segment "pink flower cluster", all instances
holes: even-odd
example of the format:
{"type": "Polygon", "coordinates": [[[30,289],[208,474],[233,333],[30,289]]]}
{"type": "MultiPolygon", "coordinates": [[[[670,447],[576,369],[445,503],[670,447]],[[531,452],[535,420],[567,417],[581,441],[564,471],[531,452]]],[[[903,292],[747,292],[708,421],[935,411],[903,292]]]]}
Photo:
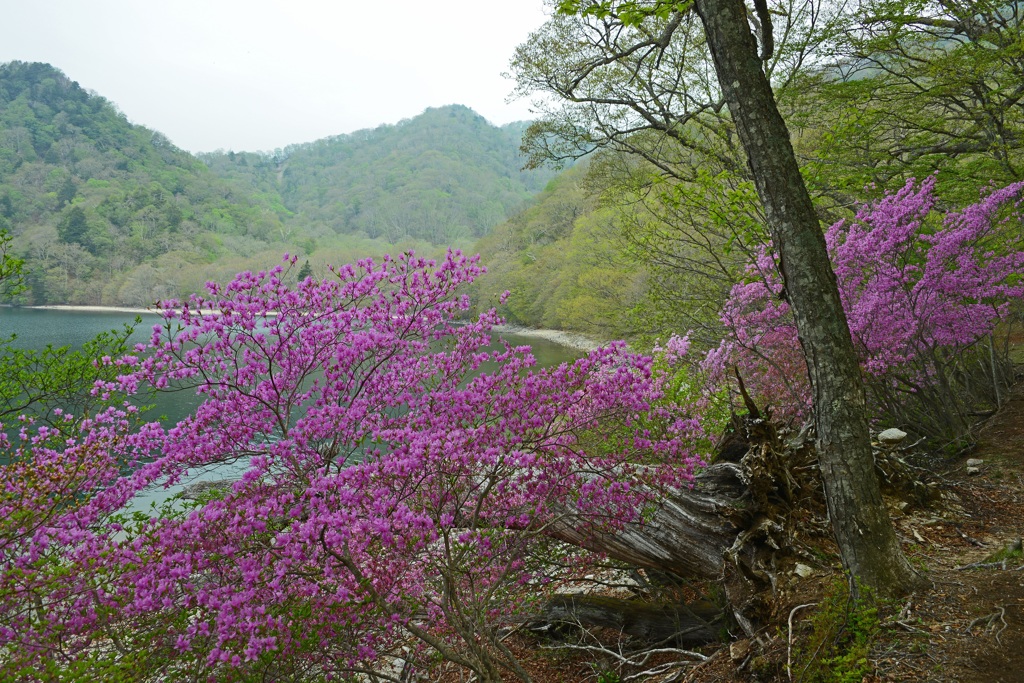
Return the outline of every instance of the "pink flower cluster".
{"type": "MultiPolygon", "coordinates": [[[[918,184],[911,180],[900,190],[861,210],[853,221],[839,221],[827,230],[826,239],[848,322],[867,377],[884,383],[899,375],[905,383],[927,382],[930,367],[923,360],[942,350],[950,352],[967,347],[988,336],[1006,313],[1010,302],[1024,296],[1024,246],[1020,211],[1024,182],[991,192],[977,203],[941,219],[937,218],[934,176],[918,184]]],[[[748,270],[752,279],[734,287],[721,315],[729,336],[705,363],[723,379],[728,368],[735,366],[762,401],[793,415],[809,410],[807,375],[795,330],[772,253],[763,249],[748,270]]]]}
{"type": "Polygon", "coordinates": [[[698,461],[689,446],[699,431],[696,421],[666,401],[651,360],[612,344],[568,365],[537,371],[528,349],[491,344],[491,327],[500,321],[493,311],[464,323],[468,302],[460,289],[483,271],[476,260],[454,252],[438,265],[410,254],[338,268],[327,278],[286,285],[283,269],[241,274],[225,287],[210,284],[208,297],[163,303],[164,323],[154,328],[151,342],[122,364],[126,373],[95,391],[132,390],[144,385],[198,391],[205,399],[193,415],[166,431],[153,424],[134,432],[119,431],[115,414],[82,425],[82,443],[25,450],[25,468],[43,468],[50,458],[74,464],[82,479],[56,469],[47,481],[83,502],[67,509],[55,508],[49,488],[18,493],[19,470],[3,468],[6,501],[35,525],[15,528],[3,522],[0,647],[14,648],[31,664],[55,657],[82,658],[107,637],[135,643],[162,657],[165,666],[193,680],[219,676],[224,668],[259,667],[267,660],[328,676],[372,667],[419,637],[419,646],[458,652],[487,642],[528,593],[513,589],[554,571],[538,552],[553,551],[543,532],[566,518],[597,534],[637,521],[659,486],[685,483],[698,461]],[[106,519],[144,485],[177,483],[201,467],[244,464],[243,476],[195,508],[125,528],[106,519]],[[30,593],[46,608],[18,610],[30,593]]]}

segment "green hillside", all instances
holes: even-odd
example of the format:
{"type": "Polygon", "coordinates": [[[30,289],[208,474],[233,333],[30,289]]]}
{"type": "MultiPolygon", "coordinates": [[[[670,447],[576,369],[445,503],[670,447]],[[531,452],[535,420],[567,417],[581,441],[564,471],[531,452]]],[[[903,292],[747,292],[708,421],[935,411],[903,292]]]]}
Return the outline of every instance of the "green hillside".
{"type": "Polygon", "coordinates": [[[14,236],[16,247],[29,263],[27,302],[140,304],[200,284],[180,275],[197,271],[240,243],[265,240],[281,228],[282,209],[219,180],[195,158],[171,145],[164,135],[130,123],[110,102],[86,90],[49,65],[14,62],[0,66],[0,226],[14,236]]]}
{"type": "Polygon", "coordinates": [[[572,330],[603,338],[621,337],[631,332],[628,323],[629,314],[644,293],[644,270],[629,255],[628,246],[622,237],[623,223],[619,209],[600,206],[591,189],[585,186],[587,171],[586,166],[576,166],[554,178],[529,207],[496,227],[475,245],[490,271],[476,285],[476,300],[484,307],[495,306],[511,323],[525,326],[572,330]],[[507,289],[511,295],[501,304],[500,295],[507,289]]]}
{"type": "Polygon", "coordinates": [[[17,303],[141,305],[199,290],[208,279],[223,279],[240,270],[266,268],[279,262],[284,252],[301,254],[315,269],[406,248],[435,253],[450,245],[466,246],[508,216],[551,177],[552,171],[523,172],[517,147],[523,126],[493,127],[465,106],[442,107],[397,124],[291,147],[277,153],[215,153],[198,158],[174,147],[163,134],[131,123],[110,103],[47,64],[12,62],[0,66],[0,228],[12,235],[16,252],[27,261],[28,287],[17,303]]]}

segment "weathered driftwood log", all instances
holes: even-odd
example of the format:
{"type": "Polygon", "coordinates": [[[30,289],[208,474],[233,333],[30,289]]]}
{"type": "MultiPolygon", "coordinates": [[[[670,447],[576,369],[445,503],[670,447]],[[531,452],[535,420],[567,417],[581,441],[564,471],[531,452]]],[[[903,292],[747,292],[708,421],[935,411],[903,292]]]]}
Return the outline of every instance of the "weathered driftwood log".
{"type": "MultiPolygon", "coordinates": [[[[742,629],[750,633],[770,615],[771,596],[778,587],[778,572],[793,563],[785,557],[793,554],[794,513],[809,506],[825,513],[812,436],[804,431],[783,441],[776,428],[747,400],[748,415],[735,417],[719,445],[716,461],[697,475],[692,488],[663,492],[659,506],[641,523],[604,536],[589,535],[568,516],[552,529],[553,536],[565,542],[601,551],[611,558],[664,575],[714,582],[724,588],[725,609],[742,629]]],[[[658,606],[591,596],[558,596],[542,611],[541,620],[573,622],[584,626],[607,627],[656,642],[674,636],[687,643],[717,637],[722,624],[704,612],[705,628],[679,615],[698,612],[694,605],[658,606]]],[[[876,471],[889,492],[921,505],[937,498],[938,490],[925,471],[912,467],[896,455],[893,445],[884,443],[876,449],[876,471]]]]}
{"type": "Polygon", "coordinates": [[[745,453],[734,462],[722,457],[698,473],[691,488],[662,492],[660,503],[642,524],[631,525],[614,533],[598,536],[588,535],[569,515],[551,529],[555,537],[568,543],[592,548],[632,565],[701,579],[720,579],[728,563],[743,562],[748,545],[759,540],[775,551],[780,551],[789,530],[790,515],[800,495],[817,495],[817,486],[813,464],[813,445],[805,432],[785,443],[772,424],[759,418],[735,417],[726,440],[732,455],[736,453],[738,440],[745,443],[745,453]]]}

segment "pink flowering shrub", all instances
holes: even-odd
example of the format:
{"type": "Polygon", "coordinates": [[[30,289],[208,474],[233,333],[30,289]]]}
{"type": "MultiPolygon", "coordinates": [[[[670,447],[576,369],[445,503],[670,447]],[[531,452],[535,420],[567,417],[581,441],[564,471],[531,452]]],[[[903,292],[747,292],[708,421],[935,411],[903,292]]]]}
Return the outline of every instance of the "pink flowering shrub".
{"type": "Polygon", "coordinates": [[[489,347],[491,327],[500,320],[493,311],[462,323],[468,303],[459,288],[482,272],[476,261],[452,253],[439,265],[409,255],[340,268],[321,281],[309,279],[289,288],[280,268],[262,274],[243,273],[225,287],[210,285],[208,297],[163,304],[164,322],[116,380],[96,382],[97,394],[153,387],[197,390],[205,399],[193,415],[165,431],[154,425],[124,435],[109,427],[84,470],[98,472],[87,511],[59,510],[0,550],[3,567],[27,567],[18,577],[3,569],[3,588],[34,580],[43,607],[18,614],[17,595],[5,593],[0,641],[25,667],[59,659],[63,666],[99,659],[189,680],[292,675],[339,677],[379,668],[396,656],[415,665],[437,654],[483,675],[518,666],[498,636],[536,594],[523,588],[585,569],[587,552],[547,541],[545,530],[568,519],[595,534],[638,522],[659,486],[684,484],[698,461],[689,446],[699,434],[699,425],[664,396],[663,377],[648,358],[630,353],[620,344],[600,349],[574,363],[537,372],[527,348],[489,347]],[[177,483],[201,468],[244,464],[242,477],[194,507],[124,527],[106,518],[145,485],[177,483]],[[53,553],[51,565],[32,564],[42,552],[53,553]],[[115,478],[111,457],[130,469],[115,478]]]}
{"type": "Polygon", "coordinates": [[[12,680],[56,679],[67,670],[58,655],[68,634],[93,633],[112,603],[103,593],[102,578],[89,570],[101,563],[112,535],[121,530],[111,514],[128,503],[139,488],[123,475],[155,455],[160,432],[157,425],[136,426],[134,411],[109,408],[92,418],[76,419],[55,410],[53,418],[64,422],[55,426],[34,424],[32,419],[24,419],[20,427],[0,436],[0,604],[0,660],[12,680]]]}
{"type": "Polygon", "coordinates": [[[662,384],[664,395],[663,401],[675,406],[687,406],[696,417],[700,428],[694,434],[695,444],[700,452],[709,453],[714,452],[714,441],[723,434],[731,418],[732,410],[728,388],[719,382],[714,381],[698,355],[691,354],[689,334],[684,336],[672,335],[663,343],[657,342],[652,349],[655,371],[663,377],[662,384]]]}
{"type": "MultiPolygon", "coordinates": [[[[992,334],[998,323],[1006,318],[1010,303],[1024,296],[1024,257],[1020,210],[1023,183],[992,191],[976,204],[941,218],[935,210],[934,176],[918,184],[910,180],[904,188],[861,210],[853,221],[841,221],[828,228],[826,239],[849,324],[879,416],[886,415],[923,434],[943,424],[955,430],[965,427],[964,387],[954,387],[955,379],[986,372],[969,352],[992,334]]],[[[772,253],[763,249],[748,270],[751,280],[735,286],[721,316],[729,334],[718,349],[709,355],[705,364],[724,379],[727,368],[735,366],[760,400],[789,415],[802,415],[809,410],[809,391],[803,357],[772,253]]],[[[988,391],[993,383],[983,377],[974,384],[988,391]]]]}

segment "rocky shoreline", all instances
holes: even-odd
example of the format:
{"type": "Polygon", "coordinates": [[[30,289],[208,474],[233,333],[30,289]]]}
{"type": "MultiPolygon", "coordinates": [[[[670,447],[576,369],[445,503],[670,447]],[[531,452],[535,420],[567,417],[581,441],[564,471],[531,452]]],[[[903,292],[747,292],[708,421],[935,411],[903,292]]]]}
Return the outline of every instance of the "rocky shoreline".
{"type": "Polygon", "coordinates": [[[600,347],[601,343],[582,334],[552,329],[537,329],[505,324],[494,327],[494,331],[500,334],[506,333],[524,337],[532,337],[547,340],[566,347],[586,352],[600,347]]]}

